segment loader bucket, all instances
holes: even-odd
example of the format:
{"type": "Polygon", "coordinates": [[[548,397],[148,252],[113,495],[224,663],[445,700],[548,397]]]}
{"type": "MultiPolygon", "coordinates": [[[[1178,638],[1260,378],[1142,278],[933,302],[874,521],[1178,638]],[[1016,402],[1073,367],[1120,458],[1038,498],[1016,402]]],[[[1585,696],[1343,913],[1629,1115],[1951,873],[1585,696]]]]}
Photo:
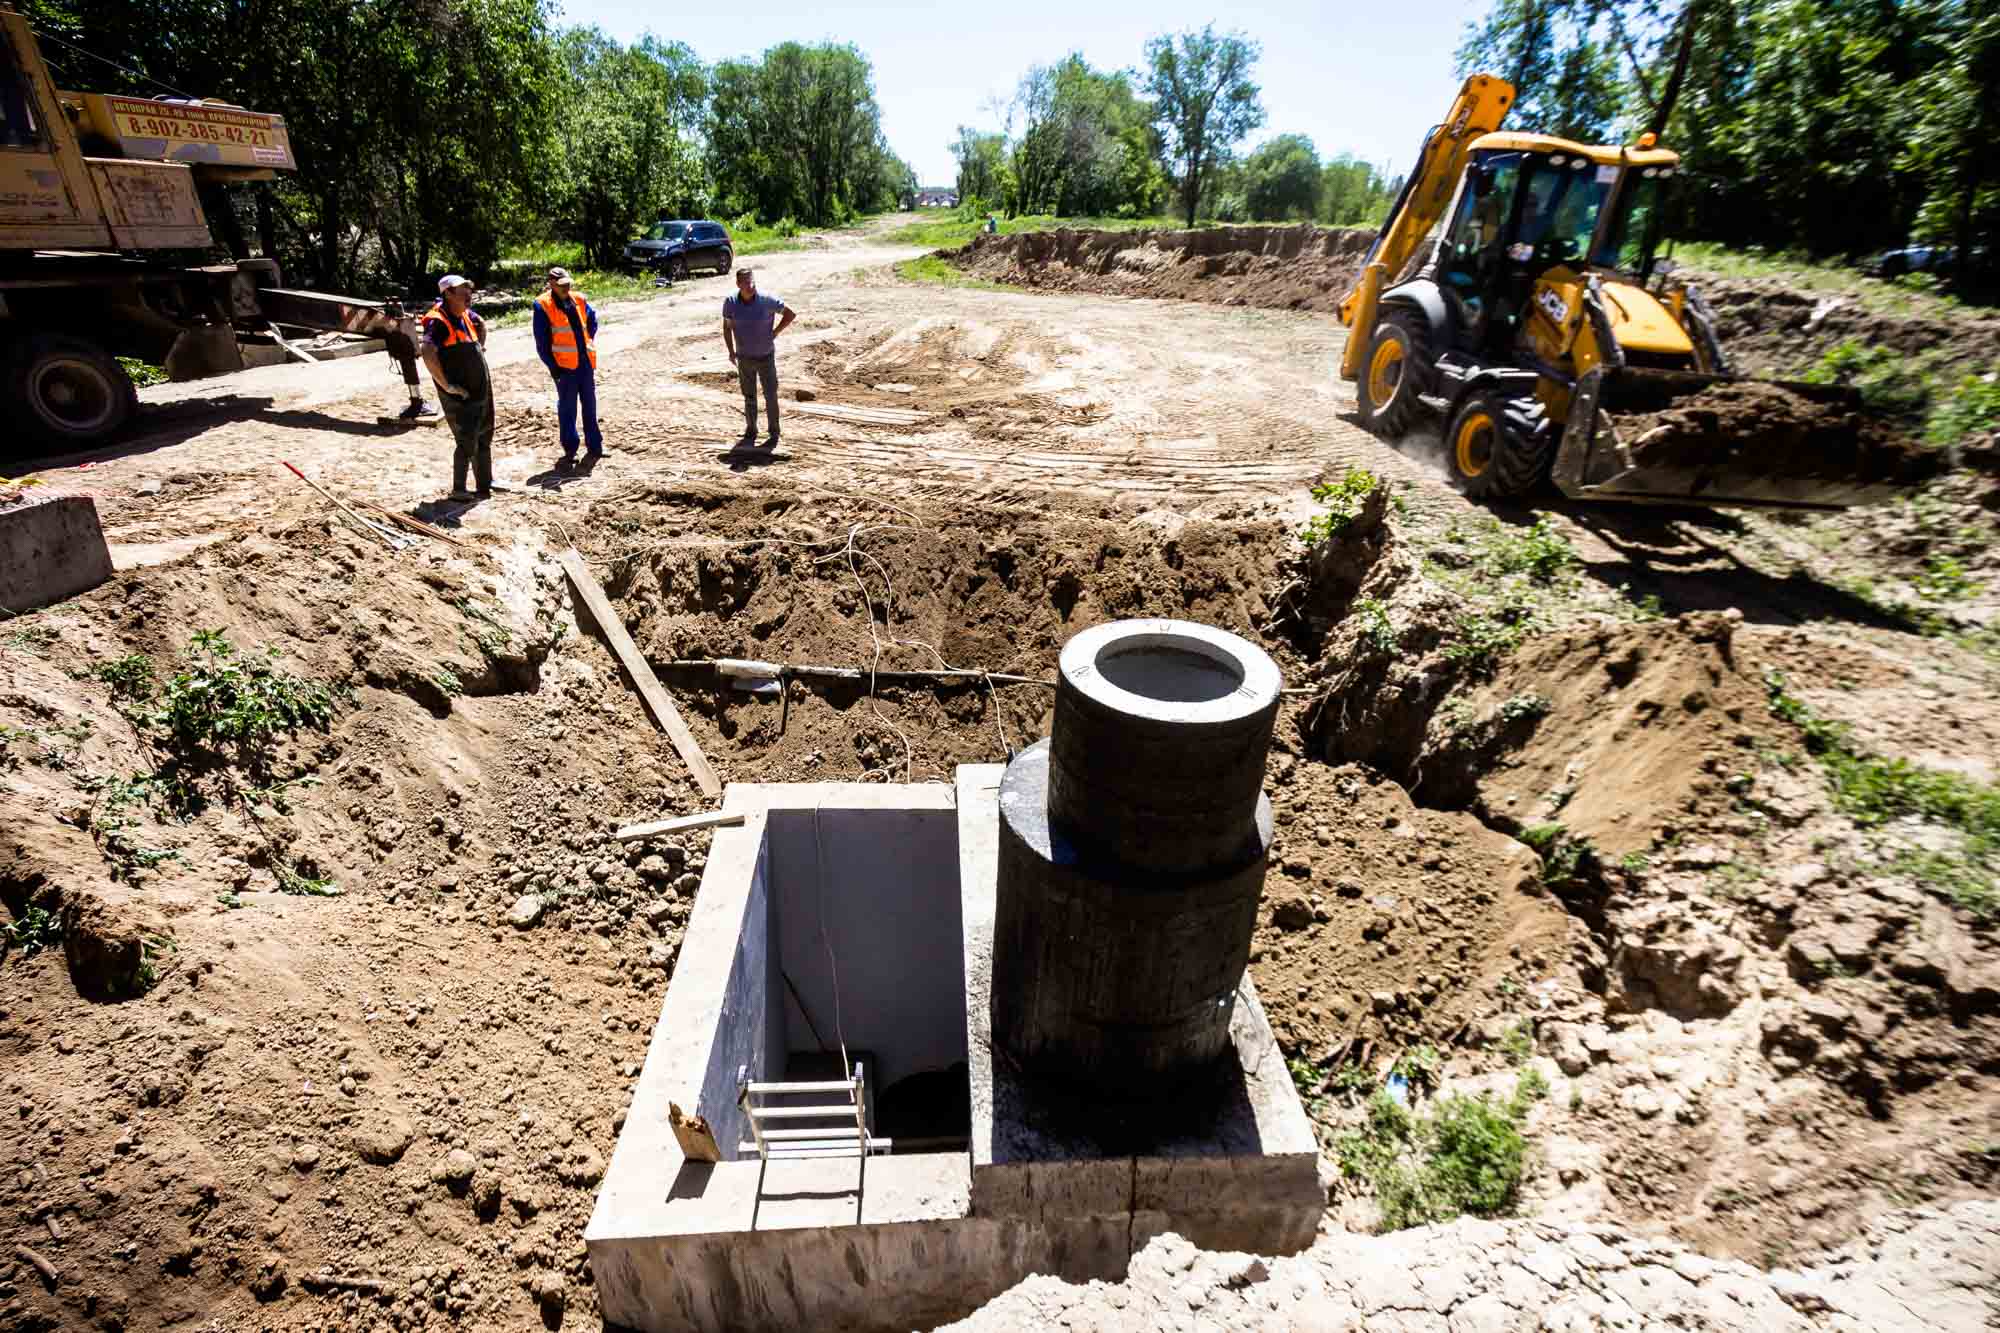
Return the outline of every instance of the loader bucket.
{"type": "Polygon", "coordinates": [[[1551,475],[1561,492],[1574,499],[1772,509],[1833,510],[1885,500],[1937,475],[1942,459],[1863,408],[1858,391],[1847,387],[1626,367],[1599,367],[1585,374],[1576,386],[1551,475]]]}

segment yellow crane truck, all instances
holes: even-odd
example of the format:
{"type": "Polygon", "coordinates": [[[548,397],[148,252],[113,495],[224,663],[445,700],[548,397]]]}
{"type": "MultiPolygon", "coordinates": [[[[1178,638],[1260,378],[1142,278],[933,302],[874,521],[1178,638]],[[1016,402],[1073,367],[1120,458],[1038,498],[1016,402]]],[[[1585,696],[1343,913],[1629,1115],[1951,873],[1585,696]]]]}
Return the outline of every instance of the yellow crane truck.
{"type": "Polygon", "coordinates": [[[1428,132],[1415,168],[1337,311],[1350,332],[1341,363],[1341,377],[1356,382],[1359,413],[1372,430],[1394,440],[1430,410],[1443,414],[1443,465],[1458,488],[1477,497],[1521,496],[1549,481],[1571,499],[1829,510],[1885,498],[1927,476],[1935,463],[1900,434],[1863,412],[1857,393],[1841,386],[1750,380],[1733,375],[1707,304],[1658,257],[1666,198],[1680,170],[1680,157],[1643,134],[1636,145],[1595,145],[1499,129],[1516,91],[1500,78],[1478,74],[1466,79],[1445,120],[1428,132]]]}
{"type": "Polygon", "coordinates": [[[171,379],[192,379],[243,368],[239,336],[269,338],[307,360],[280,328],[346,332],[379,339],[401,367],[410,398],[402,419],[430,419],[416,376],[415,322],[396,304],[284,289],[276,262],[252,257],[213,263],[218,250],[202,205],[202,189],[273,178],[296,167],[282,118],[218,102],[166,100],[58,91],[26,16],[0,6],[0,400],[12,421],[0,457],[14,444],[64,449],[92,446],[115,435],[136,410],[136,392],[118,356],[162,365],[171,379]]]}

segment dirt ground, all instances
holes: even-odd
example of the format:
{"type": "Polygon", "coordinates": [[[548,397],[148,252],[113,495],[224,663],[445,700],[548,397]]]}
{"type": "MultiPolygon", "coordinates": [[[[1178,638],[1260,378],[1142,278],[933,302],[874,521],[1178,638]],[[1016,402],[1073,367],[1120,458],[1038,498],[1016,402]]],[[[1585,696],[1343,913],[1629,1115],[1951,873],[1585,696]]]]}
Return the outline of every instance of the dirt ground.
{"type": "MultiPolygon", "coordinates": [[[[1330,373],[1343,333],[1327,314],[1064,292],[911,287],[888,267],[910,253],[846,232],[762,263],[761,283],[801,313],[780,349],[785,457],[723,459],[743,421],[716,325],[721,280],[605,311],[600,397],[610,455],[588,474],[556,473],[552,394],[523,328],[495,333],[498,497],[472,508],[444,504],[450,443],[442,429],[380,430],[399,388],[386,362],[291,366],[149,391],[141,433],[95,456],[27,461],[42,494],[93,494],[121,572],[103,588],[0,628],[0,894],[19,932],[46,911],[66,937],[0,960],[0,1044],[8,1053],[0,1329],[597,1327],[582,1231],[653,1027],[704,861],[706,836],[621,847],[612,828],[706,805],[567,589],[554,556],[579,546],[725,781],[935,780],[1046,735],[1050,692],[1038,684],[792,688],[790,702],[719,688],[704,658],[883,668],[979,667],[1046,679],[1067,636],[1108,618],[1178,615],[1265,643],[1292,687],[1268,776],[1279,829],[1252,974],[1327,1132],[1353,1113],[1318,1080],[1433,1046],[1449,1079],[1493,1078],[1532,1058],[1556,1084],[1530,1122],[1539,1155],[1523,1207],[1540,1217],[1627,1227],[1763,1266],[1854,1237],[1892,1207],[1992,1196],[2000,1127],[2000,986],[1991,927],[1936,888],[1882,872],[1769,702],[1764,668],[1882,752],[1989,778],[2000,719],[1990,659],[1949,635],[1923,634],[1811,575],[1835,531],[1856,567],[1915,576],[1927,555],[1877,550],[1857,516],[1806,528],[1722,516],[1552,512],[1581,562],[1520,648],[1483,673],[1452,657],[1450,627],[1474,605],[1447,577],[1484,514],[1351,422],[1352,390],[1330,373]],[[334,689],[333,714],[250,763],[195,765],[186,797],[130,779],[174,769],[172,749],[98,669],[144,652],[164,678],[199,629],[334,689]],[[1390,478],[1399,504],[1332,569],[1300,557],[1309,485],[1357,466],[1390,478]],[[391,550],[342,522],[280,459],[347,496],[430,518],[460,540],[391,550]],[[1552,876],[1519,835],[1552,821],[1594,850],[1576,876],[1552,876]]],[[[1369,1226],[1367,1201],[1338,1190],[1327,1225],[1369,1226]]],[[[1979,487],[1936,500],[1992,521],[1979,487]]]]}

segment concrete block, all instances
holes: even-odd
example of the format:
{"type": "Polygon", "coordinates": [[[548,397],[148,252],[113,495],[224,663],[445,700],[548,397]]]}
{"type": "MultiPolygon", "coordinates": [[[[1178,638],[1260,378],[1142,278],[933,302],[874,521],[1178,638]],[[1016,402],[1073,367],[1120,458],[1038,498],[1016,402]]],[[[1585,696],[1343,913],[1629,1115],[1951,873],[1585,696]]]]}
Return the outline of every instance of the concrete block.
{"type": "Polygon", "coordinates": [[[114,570],[92,499],[79,497],[65,497],[0,512],[0,608],[13,612],[23,612],[54,604],[106,582],[114,570]]]}

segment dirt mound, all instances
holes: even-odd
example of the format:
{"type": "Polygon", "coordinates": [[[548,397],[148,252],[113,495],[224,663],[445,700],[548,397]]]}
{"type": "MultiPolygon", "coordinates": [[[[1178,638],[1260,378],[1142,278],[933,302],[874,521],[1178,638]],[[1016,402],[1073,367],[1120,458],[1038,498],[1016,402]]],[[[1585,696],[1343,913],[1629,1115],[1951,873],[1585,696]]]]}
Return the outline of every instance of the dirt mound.
{"type": "Polygon", "coordinates": [[[1774,279],[1734,279],[1693,272],[1691,277],[1716,313],[1718,338],[1738,371],[1793,378],[1815,365],[1826,352],[1844,342],[1890,348],[1907,355],[1936,354],[1940,367],[1953,372],[1989,370],[2000,357],[2000,314],[1965,311],[1944,315],[1924,312],[1912,298],[1910,313],[1896,313],[1848,295],[1832,296],[1774,279]]]}
{"type": "Polygon", "coordinates": [[[1375,1052],[1387,1059],[1420,1040],[1443,1045],[1497,1015],[1495,987],[1556,978],[1575,990],[1570,936],[1581,929],[1539,885],[1540,860],[1528,848],[1464,815],[1418,808],[1398,785],[1358,766],[1333,767],[1286,758],[1275,766],[1270,789],[1279,831],[1251,968],[1278,1039],[1288,1053],[1327,1065],[1349,1055],[1370,1065],[1375,1052]]]}
{"type": "Polygon", "coordinates": [[[1730,778],[1788,739],[1788,730],[1769,716],[1760,658],[1746,658],[1734,641],[1741,616],[1707,612],[1644,625],[1599,623],[1530,640],[1507,659],[1491,678],[1463,690],[1435,713],[1412,776],[1417,793],[1430,804],[1471,810],[1492,825],[1517,830],[1556,821],[1611,860],[1651,847],[1657,838],[1728,812],[1730,778]]]}
{"type": "Polygon", "coordinates": [[[1616,425],[1638,461],[1644,465],[1677,468],[1753,466],[1779,475],[1916,485],[1938,474],[1942,457],[1875,415],[1834,402],[1819,402],[1774,384],[1745,381],[1713,384],[1654,412],[1619,413],[1616,425]]]}
{"type": "Polygon", "coordinates": [[[1352,283],[1374,234],[1365,230],[1288,227],[1221,227],[1192,230],[1107,231],[1068,229],[975,237],[969,245],[944,255],[961,268],[985,279],[1029,287],[1191,300],[1269,308],[1332,311],[1352,283]]]}

